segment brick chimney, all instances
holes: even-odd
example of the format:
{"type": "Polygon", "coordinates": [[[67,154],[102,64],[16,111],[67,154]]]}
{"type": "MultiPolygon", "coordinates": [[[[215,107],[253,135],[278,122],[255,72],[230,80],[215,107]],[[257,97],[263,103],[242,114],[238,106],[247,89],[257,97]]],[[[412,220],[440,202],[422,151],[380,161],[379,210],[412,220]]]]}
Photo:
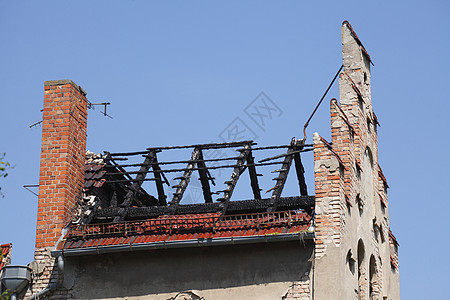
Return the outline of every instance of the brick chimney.
{"type": "Polygon", "coordinates": [[[61,235],[61,231],[70,219],[70,213],[77,199],[81,197],[84,177],[84,171],[86,144],[87,116],[87,105],[86,92],[71,80],[58,80],[54,81],[46,81],[44,88],[44,99],[42,141],[40,167],[39,192],[36,239],[36,251],[45,248],[53,248],[61,235]]]}

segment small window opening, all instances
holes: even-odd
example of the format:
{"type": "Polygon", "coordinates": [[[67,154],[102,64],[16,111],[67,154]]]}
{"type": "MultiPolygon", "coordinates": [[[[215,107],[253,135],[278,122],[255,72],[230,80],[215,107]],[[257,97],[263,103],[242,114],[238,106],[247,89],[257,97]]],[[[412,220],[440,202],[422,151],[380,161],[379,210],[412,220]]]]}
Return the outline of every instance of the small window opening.
{"type": "Polygon", "coordinates": [[[353,256],[351,249],[347,252],[346,260],[348,264],[350,272],[353,274],[355,274],[355,265],[356,261],[354,257],[353,256]]]}
{"type": "Polygon", "coordinates": [[[379,228],[375,222],[375,221],[374,219],[373,226],[373,231],[375,239],[378,243],[379,240],[380,232],[379,233],[379,228]]]}
{"type": "Polygon", "coordinates": [[[369,299],[375,299],[375,295],[378,294],[378,284],[377,271],[376,266],[375,257],[372,255],[369,262],[369,299]]]}
{"type": "Polygon", "coordinates": [[[355,201],[357,206],[359,210],[360,215],[362,215],[364,206],[364,203],[360,196],[360,194],[358,194],[355,201]]]}
{"type": "Polygon", "coordinates": [[[383,243],[385,243],[385,236],[383,231],[383,227],[382,224],[380,224],[379,229],[381,241],[383,243]]]}
{"type": "Polygon", "coordinates": [[[364,262],[365,260],[365,252],[364,245],[361,239],[360,241],[359,239],[358,246],[357,258],[358,262],[358,299],[366,299],[367,295],[366,289],[367,287],[366,270],[364,262]]]}
{"type": "Polygon", "coordinates": [[[358,180],[361,180],[361,174],[362,170],[360,165],[355,159],[356,171],[356,175],[358,180]]]}

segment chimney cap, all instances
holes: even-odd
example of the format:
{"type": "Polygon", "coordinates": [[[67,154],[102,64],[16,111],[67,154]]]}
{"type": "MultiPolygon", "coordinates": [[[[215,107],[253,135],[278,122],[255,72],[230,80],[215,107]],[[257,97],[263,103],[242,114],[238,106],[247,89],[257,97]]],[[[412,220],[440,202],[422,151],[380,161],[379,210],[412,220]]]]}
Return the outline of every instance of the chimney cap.
{"type": "Polygon", "coordinates": [[[46,81],[44,82],[44,86],[56,86],[70,84],[76,89],[80,91],[84,96],[87,94],[82,87],[74,83],[72,80],[68,79],[64,79],[62,80],[54,80],[46,81]]]}

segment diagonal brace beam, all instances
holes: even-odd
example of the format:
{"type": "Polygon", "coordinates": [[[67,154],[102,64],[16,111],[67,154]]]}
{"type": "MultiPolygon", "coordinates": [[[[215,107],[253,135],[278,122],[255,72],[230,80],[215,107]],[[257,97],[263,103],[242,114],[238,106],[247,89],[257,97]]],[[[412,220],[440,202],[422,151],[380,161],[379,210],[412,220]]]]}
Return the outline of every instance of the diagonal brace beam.
{"type": "Polygon", "coordinates": [[[149,154],[153,159],[152,167],[153,171],[158,194],[158,204],[161,205],[167,205],[166,199],[167,197],[165,194],[163,184],[162,176],[163,174],[157,160],[156,150],[151,150],[149,154]]]}
{"type": "MultiPolygon", "coordinates": [[[[301,159],[300,153],[298,152],[294,154],[293,154],[295,165],[296,172],[299,185],[300,191],[301,196],[307,196],[308,192],[307,191],[307,187],[304,174],[305,172],[301,159]]],[[[296,148],[301,150],[303,148],[301,145],[300,147],[296,148]]]]}
{"type": "Polygon", "coordinates": [[[199,161],[197,162],[199,175],[199,178],[201,182],[203,194],[204,195],[205,203],[213,203],[212,198],[209,181],[210,177],[208,177],[208,171],[205,163],[203,158],[203,154],[200,148],[199,150],[200,152],[199,157],[199,161]]]}
{"type": "Polygon", "coordinates": [[[178,206],[188,185],[193,172],[195,167],[196,162],[195,161],[199,159],[201,154],[201,152],[200,148],[194,148],[194,149],[191,156],[190,162],[188,163],[184,173],[182,177],[179,184],[175,186],[177,188],[172,199],[169,203],[171,208],[171,212],[172,214],[176,213],[177,206],[178,206]]]}
{"type": "Polygon", "coordinates": [[[124,200],[121,204],[117,214],[114,218],[113,222],[119,222],[124,220],[127,213],[128,208],[132,203],[136,196],[149,170],[150,166],[153,161],[153,157],[150,155],[146,155],[144,162],[139,171],[134,181],[131,186],[124,198],[124,200]]]}
{"type": "MultiPolygon", "coordinates": [[[[295,147],[291,147],[287,149],[287,154],[284,159],[281,169],[276,171],[280,173],[277,178],[275,178],[276,182],[272,195],[270,199],[270,203],[267,211],[270,212],[276,211],[278,204],[280,198],[289,173],[290,168],[293,160],[293,155],[288,155],[295,151],[295,147]]],[[[291,141],[291,146],[300,145],[304,140],[298,140],[294,138],[291,141]]]]}
{"type": "Polygon", "coordinates": [[[257,175],[254,159],[250,149],[248,156],[247,157],[247,164],[249,172],[252,190],[253,191],[254,199],[257,200],[261,199],[261,195],[257,175]]]}
{"type": "Polygon", "coordinates": [[[221,214],[225,215],[226,211],[234,189],[240,176],[245,169],[245,165],[244,165],[251,150],[251,144],[249,143],[244,145],[244,148],[240,150],[241,152],[237,160],[236,166],[234,168],[230,180],[226,182],[228,187],[224,190],[224,194],[223,198],[217,199],[222,202],[220,206],[221,214]]]}

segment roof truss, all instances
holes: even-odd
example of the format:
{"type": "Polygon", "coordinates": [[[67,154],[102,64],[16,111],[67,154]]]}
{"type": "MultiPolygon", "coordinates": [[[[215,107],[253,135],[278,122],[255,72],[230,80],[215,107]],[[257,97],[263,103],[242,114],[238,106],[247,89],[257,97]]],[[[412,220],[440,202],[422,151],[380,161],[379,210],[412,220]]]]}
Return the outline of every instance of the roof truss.
{"type": "MultiPolygon", "coordinates": [[[[175,214],[180,214],[180,206],[193,174],[197,171],[205,205],[212,207],[223,215],[227,214],[235,187],[243,173],[248,170],[253,199],[265,203],[264,210],[271,212],[279,208],[281,196],[293,161],[294,163],[301,196],[307,197],[307,190],[300,153],[312,150],[312,145],[304,145],[302,140],[296,140],[294,137],[289,145],[283,145],[263,147],[253,147],[257,145],[252,141],[245,141],[226,143],[219,143],[149,148],[145,151],[120,153],[107,153],[106,160],[105,173],[101,177],[105,186],[109,188],[109,192],[102,196],[107,205],[114,214],[113,222],[124,221],[130,209],[134,210],[139,207],[161,207],[164,213],[175,214]],[[273,165],[276,169],[272,173],[278,173],[275,186],[268,191],[272,191],[272,196],[268,199],[262,199],[260,184],[258,178],[263,175],[258,173],[256,168],[273,165]],[[158,161],[158,153],[170,151],[176,149],[192,149],[190,160],[158,161]],[[218,169],[232,169],[230,179],[224,182],[225,189],[214,192],[210,187],[217,185],[210,171],[218,169]],[[171,187],[175,189],[171,200],[167,202],[167,196],[163,184],[170,186],[166,173],[183,173],[174,179],[180,181],[171,187]],[[255,163],[254,153],[274,149],[286,149],[286,153],[264,158],[255,163]],[[205,155],[205,151],[226,149],[238,151],[239,155],[226,155],[215,159],[205,155]],[[145,181],[154,181],[157,197],[153,197],[144,190],[142,186],[145,181]],[[141,163],[125,163],[130,157],[143,156],[145,160],[141,163]],[[215,202],[212,195],[219,195],[215,202]],[[131,170],[137,166],[138,170],[131,170]]],[[[95,218],[91,216],[82,220],[83,223],[89,223],[95,218]]]]}

